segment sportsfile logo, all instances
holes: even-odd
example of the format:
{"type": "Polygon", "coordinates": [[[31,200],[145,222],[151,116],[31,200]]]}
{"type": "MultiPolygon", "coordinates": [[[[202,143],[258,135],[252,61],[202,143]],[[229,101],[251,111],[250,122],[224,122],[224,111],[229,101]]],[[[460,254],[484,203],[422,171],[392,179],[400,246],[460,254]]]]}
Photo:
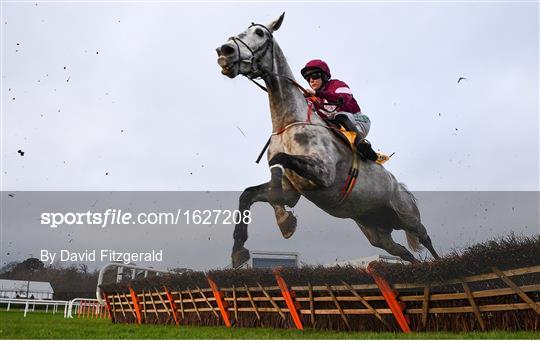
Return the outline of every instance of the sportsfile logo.
{"type": "MultiPolygon", "coordinates": [[[[98,225],[102,228],[105,228],[106,226],[115,224],[122,225],[127,225],[133,223],[132,220],[133,215],[129,212],[123,212],[120,208],[119,210],[113,209],[108,209],[104,212],[94,212],[88,211],[83,213],[78,211],[77,213],[71,212],[64,213],[56,212],[45,212],[41,214],[41,225],[47,225],[52,228],[56,228],[63,225],[98,225]]],[[[175,216],[171,213],[173,220],[175,216]]],[[[168,217],[167,213],[164,217],[168,217]]],[[[159,218],[157,214],[155,218],[159,218]]]]}
{"type": "Polygon", "coordinates": [[[64,213],[58,212],[45,212],[41,214],[41,224],[54,228],[64,225],[96,225],[104,228],[110,225],[128,225],[132,224],[147,225],[176,225],[180,224],[193,225],[209,225],[222,224],[227,225],[243,223],[247,224],[251,223],[251,215],[250,211],[229,210],[185,210],[179,209],[175,212],[142,212],[134,215],[132,212],[126,212],[121,209],[108,209],[103,212],[68,212],[64,213]]]}

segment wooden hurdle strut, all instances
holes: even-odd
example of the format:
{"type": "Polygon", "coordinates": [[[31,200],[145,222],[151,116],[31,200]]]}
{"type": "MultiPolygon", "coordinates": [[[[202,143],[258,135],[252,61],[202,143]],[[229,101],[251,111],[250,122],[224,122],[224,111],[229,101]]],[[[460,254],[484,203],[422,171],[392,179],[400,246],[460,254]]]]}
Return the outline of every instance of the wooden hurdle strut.
{"type": "Polygon", "coordinates": [[[115,319],[111,311],[111,307],[110,302],[108,296],[104,291],[103,293],[103,298],[105,302],[106,308],[106,312],[110,318],[113,323],[115,322],[115,319]]]}
{"type": "Polygon", "coordinates": [[[295,324],[296,328],[300,330],[304,329],[299,315],[297,309],[297,301],[293,299],[294,292],[290,291],[285,281],[281,275],[279,268],[275,268],[273,271],[277,283],[281,290],[283,298],[285,299],[286,304],[295,324]]]}
{"type": "Polygon", "coordinates": [[[385,300],[392,312],[398,323],[398,324],[404,333],[409,333],[411,332],[409,324],[407,319],[403,312],[405,309],[403,302],[399,302],[397,298],[396,292],[386,280],[379,274],[376,271],[372,266],[372,263],[369,263],[367,268],[367,272],[375,281],[385,300]]]}

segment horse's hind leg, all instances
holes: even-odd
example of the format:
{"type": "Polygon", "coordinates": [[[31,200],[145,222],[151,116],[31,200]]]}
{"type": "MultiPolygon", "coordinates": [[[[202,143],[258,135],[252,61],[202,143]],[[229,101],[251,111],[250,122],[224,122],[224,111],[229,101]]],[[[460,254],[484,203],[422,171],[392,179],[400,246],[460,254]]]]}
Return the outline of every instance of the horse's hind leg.
{"type": "Polygon", "coordinates": [[[426,247],[431,254],[436,260],[440,258],[433,246],[431,239],[427,233],[427,231],[423,224],[418,219],[413,223],[401,221],[396,225],[404,230],[407,236],[407,240],[409,244],[409,247],[415,251],[422,251],[419,243],[426,247]]]}
{"type": "Polygon", "coordinates": [[[419,242],[426,247],[435,259],[440,258],[433,246],[430,238],[425,227],[421,222],[420,213],[413,194],[407,190],[403,184],[400,184],[401,188],[400,195],[394,205],[398,220],[395,225],[398,226],[406,232],[409,246],[415,250],[420,249],[419,242]]]}
{"type": "Polygon", "coordinates": [[[395,242],[392,238],[391,234],[392,230],[388,229],[382,229],[374,227],[368,227],[356,222],[369,241],[373,246],[383,249],[392,255],[394,255],[412,263],[418,262],[411,253],[403,246],[395,242]]]}
{"type": "Polygon", "coordinates": [[[399,219],[397,223],[397,226],[404,230],[407,235],[407,239],[411,248],[415,251],[421,251],[419,243],[426,247],[435,259],[439,259],[440,258],[434,248],[431,240],[424,225],[420,222],[420,215],[415,203],[413,201],[412,205],[414,205],[413,209],[407,210],[408,214],[403,213],[399,214],[399,219]]]}

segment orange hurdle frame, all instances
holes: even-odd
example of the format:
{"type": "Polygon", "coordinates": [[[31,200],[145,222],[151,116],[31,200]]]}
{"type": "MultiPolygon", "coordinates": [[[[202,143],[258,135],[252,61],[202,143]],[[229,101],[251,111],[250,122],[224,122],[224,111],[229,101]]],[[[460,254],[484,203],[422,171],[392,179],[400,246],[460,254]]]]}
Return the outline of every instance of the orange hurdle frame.
{"type": "Polygon", "coordinates": [[[207,276],[206,277],[208,282],[211,288],[219,309],[224,322],[227,327],[230,328],[232,324],[231,324],[229,315],[227,301],[226,303],[223,299],[223,295],[219,289],[216,283],[211,277],[207,276]]]}
{"type": "Polygon", "coordinates": [[[139,301],[137,295],[133,289],[131,288],[133,287],[129,287],[129,289],[131,296],[132,301],[136,315],[137,321],[138,324],[142,324],[142,317],[140,309],[139,301]]]}
{"type": "Polygon", "coordinates": [[[366,269],[368,274],[374,279],[382,294],[398,323],[398,324],[404,333],[409,333],[411,332],[409,324],[407,319],[403,312],[405,307],[397,300],[397,296],[395,291],[387,281],[381,276],[377,273],[370,263],[366,269]]]}
{"type": "Polygon", "coordinates": [[[273,269],[273,272],[277,283],[281,290],[283,298],[284,298],[289,311],[293,319],[295,325],[297,329],[302,330],[304,329],[299,315],[297,310],[296,303],[297,303],[293,298],[294,293],[289,290],[285,281],[280,273],[279,268],[273,269]]]}
{"type": "Polygon", "coordinates": [[[177,313],[177,311],[174,299],[172,295],[166,286],[163,287],[166,294],[168,301],[169,299],[171,309],[172,311],[174,320],[176,325],[179,325],[179,321],[177,313]]]}

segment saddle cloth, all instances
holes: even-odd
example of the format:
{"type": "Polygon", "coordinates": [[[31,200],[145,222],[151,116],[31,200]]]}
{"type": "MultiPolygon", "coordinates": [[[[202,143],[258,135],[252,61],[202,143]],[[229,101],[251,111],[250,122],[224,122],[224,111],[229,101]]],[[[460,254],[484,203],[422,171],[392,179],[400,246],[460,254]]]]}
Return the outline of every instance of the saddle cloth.
{"type": "MultiPolygon", "coordinates": [[[[335,133],[337,137],[338,137],[353,151],[357,151],[354,144],[356,136],[356,132],[348,131],[342,126],[337,122],[330,120],[325,120],[328,125],[338,129],[331,129],[331,131],[335,133]]],[[[390,156],[384,153],[380,152],[376,152],[378,156],[378,158],[375,162],[381,165],[390,160],[390,156]]]]}

